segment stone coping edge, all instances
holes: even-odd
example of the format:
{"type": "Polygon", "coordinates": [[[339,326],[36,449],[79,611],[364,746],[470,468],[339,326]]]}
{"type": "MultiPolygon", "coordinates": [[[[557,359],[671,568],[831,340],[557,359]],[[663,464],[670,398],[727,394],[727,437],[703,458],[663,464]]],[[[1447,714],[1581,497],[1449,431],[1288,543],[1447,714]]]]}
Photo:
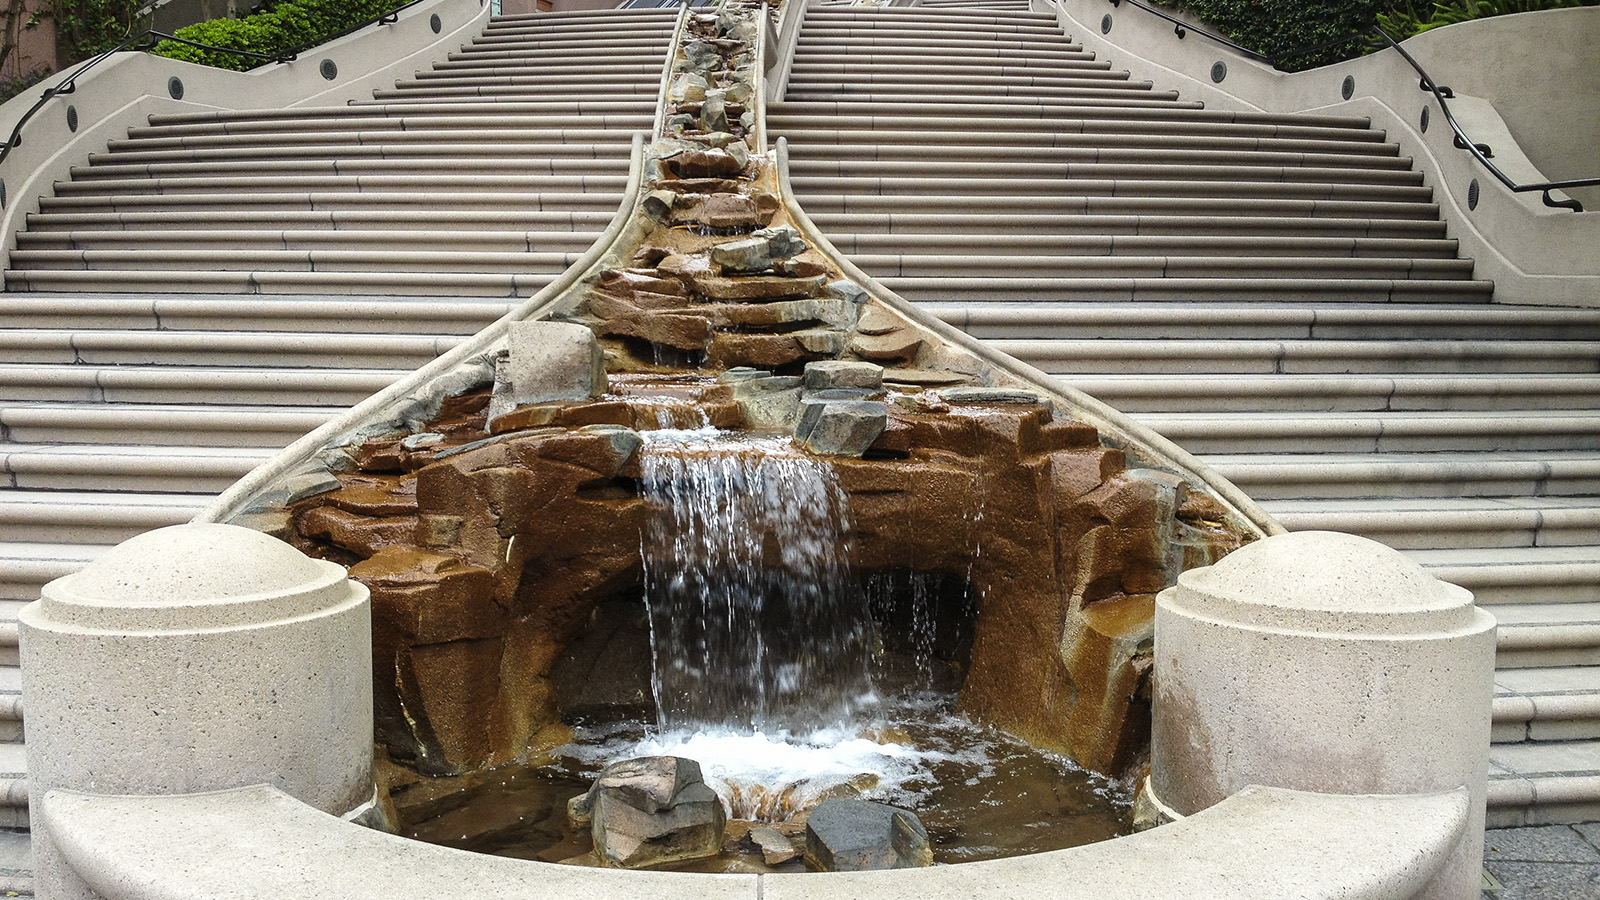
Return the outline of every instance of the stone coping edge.
{"type": "Polygon", "coordinates": [[[191,521],[196,523],[227,522],[247,512],[281,481],[302,471],[325,469],[316,459],[323,450],[408,423],[426,421],[444,397],[471,386],[471,382],[492,377],[492,363],[486,359],[514,322],[535,318],[555,307],[564,297],[600,270],[614,265],[613,249],[626,238],[624,233],[640,226],[634,212],[642,181],[645,140],[642,133],[633,134],[629,178],[616,215],[584,255],[548,285],[466,341],[292,443],[221,493],[191,521]]]}
{"type": "Polygon", "coordinates": [[[1114,445],[1182,474],[1188,482],[1205,487],[1264,536],[1282,533],[1287,530],[1243,491],[1183,448],[1102,401],[1059,381],[1047,373],[996,350],[963,331],[921,310],[860,269],[825,236],[801,207],[790,185],[787,138],[779,137],[775,154],[780,194],[792,222],[813,245],[878,300],[921,327],[978,358],[982,362],[1055,399],[1074,418],[1099,430],[1114,445]]]}
{"type": "Polygon", "coordinates": [[[778,875],[664,873],[586,868],[483,855],[413,841],[346,822],[264,784],[222,792],[152,797],[95,795],[56,790],[43,798],[39,826],[44,828],[78,876],[105,900],[216,900],[220,898],[384,900],[408,896],[496,897],[501,899],[648,898],[655,900],[865,900],[939,900],[979,896],[1001,900],[1190,900],[1197,899],[1405,900],[1417,894],[1446,860],[1469,818],[1466,790],[1423,795],[1346,797],[1251,785],[1206,811],[1137,835],[1066,850],[960,865],[876,872],[778,875]]]}

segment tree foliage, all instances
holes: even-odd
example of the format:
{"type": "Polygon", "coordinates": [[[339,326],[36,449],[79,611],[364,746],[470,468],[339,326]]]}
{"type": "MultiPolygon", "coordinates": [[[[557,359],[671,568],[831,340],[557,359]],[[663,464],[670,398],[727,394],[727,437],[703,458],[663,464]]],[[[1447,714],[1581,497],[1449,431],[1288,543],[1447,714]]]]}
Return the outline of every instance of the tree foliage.
{"type": "MultiPolygon", "coordinates": [[[[235,49],[268,56],[275,56],[314,44],[403,5],[406,0],[281,0],[269,8],[239,19],[218,19],[187,26],[176,31],[176,36],[207,46],[235,49]]],[[[259,66],[261,62],[248,57],[194,47],[174,41],[162,41],[151,51],[159,55],[215,67],[242,71],[259,66]]]]}

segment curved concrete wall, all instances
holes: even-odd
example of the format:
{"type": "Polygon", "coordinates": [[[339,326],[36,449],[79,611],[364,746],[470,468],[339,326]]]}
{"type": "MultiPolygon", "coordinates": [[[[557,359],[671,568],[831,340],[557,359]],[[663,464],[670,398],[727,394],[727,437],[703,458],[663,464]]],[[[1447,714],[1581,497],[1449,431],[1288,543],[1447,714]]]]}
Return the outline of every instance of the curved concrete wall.
{"type": "MultiPolygon", "coordinates": [[[[1496,281],[1496,302],[1600,307],[1600,203],[1581,213],[1545,207],[1538,193],[1514,193],[1505,188],[1469,154],[1452,146],[1454,138],[1431,94],[1420,90],[1416,72],[1395,52],[1387,51],[1306,72],[1285,74],[1195,34],[1179,40],[1171,24],[1141,9],[1093,0],[1034,0],[1036,8],[1053,9],[1070,37],[1118,67],[1216,107],[1281,112],[1319,111],[1368,116],[1423,171],[1462,254],[1476,259],[1479,275],[1496,281]],[[1430,124],[1421,122],[1426,108],[1430,124]]],[[[1523,152],[1510,126],[1489,99],[1471,96],[1453,80],[1458,67],[1489,69],[1480,51],[1486,42],[1500,45],[1493,54],[1514,55],[1527,48],[1539,48],[1535,61],[1545,59],[1542,18],[1506,26],[1494,20],[1441,29],[1406,43],[1435,79],[1457,90],[1449,107],[1475,142],[1491,144],[1498,167],[1522,184],[1547,178],[1523,152]]],[[[1502,78],[1482,73],[1481,78],[1500,81],[1499,93],[1522,103],[1522,91],[1536,98],[1566,90],[1560,71],[1528,60],[1502,78]]],[[[1566,32],[1560,46],[1592,47],[1600,38],[1600,8],[1582,8],[1557,21],[1566,32]]],[[[1571,65],[1589,65],[1588,80],[1595,80],[1591,55],[1578,54],[1571,65]]]]}
{"type": "MultiPolygon", "coordinates": [[[[92,152],[103,150],[109,140],[124,137],[129,126],[145,124],[150,114],[231,109],[264,109],[335,104],[370,96],[372,90],[411,74],[479,32],[489,15],[485,0],[427,0],[401,11],[397,23],[373,26],[309,50],[291,63],[266,65],[243,74],[140,53],[124,52],[103,61],[78,80],[75,91],[46,103],[23,128],[20,142],[0,165],[0,240],[8,253],[27,214],[37,210],[38,200],[92,152]],[[320,70],[324,59],[336,63],[338,76],[329,81],[320,70]],[[181,81],[181,100],[173,97],[171,79],[181,81]],[[76,112],[76,128],[69,127],[68,107],[76,112]],[[430,20],[437,14],[441,28],[435,33],[430,20]]],[[[61,73],[0,106],[0,136],[8,135],[46,89],[60,83],[68,73],[61,73]]]]}
{"type": "MultiPolygon", "coordinates": [[[[1433,75],[1459,93],[1490,101],[1530,161],[1551,180],[1600,177],[1600,63],[1595,46],[1600,45],[1600,8],[1584,7],[1488,18],[1428,31],[1405,42],[1408,49],[1433,75]]],[[[1600,187],[1572,190],[1588,209],[1600,210],[1600,187]]]]}

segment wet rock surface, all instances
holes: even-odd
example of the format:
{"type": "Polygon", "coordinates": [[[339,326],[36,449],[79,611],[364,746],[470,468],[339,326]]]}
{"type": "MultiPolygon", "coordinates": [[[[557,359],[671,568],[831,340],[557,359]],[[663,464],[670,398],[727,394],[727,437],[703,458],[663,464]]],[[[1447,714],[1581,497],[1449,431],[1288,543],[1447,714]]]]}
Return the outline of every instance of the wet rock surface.
{"type": "Polygon", "coordinates": [[[929,866],[934,862],[927,831],[914,813],[883,804],[857,799],[828,799],[817,807],[808,818],[805,835],[805,856],[808,863],[821,871],[859,871],[929,866]]]}
{"type": "Polygon", "coordinates": [[[588,793],[569,803],[569,815],[577,824],[589,823],[596,857],[602,866],[637,869],[716,856],[722,850],[725,815],[720,799],[703,780],[698,762],[667,756],[627,760],[605,767],[588,793]]]}

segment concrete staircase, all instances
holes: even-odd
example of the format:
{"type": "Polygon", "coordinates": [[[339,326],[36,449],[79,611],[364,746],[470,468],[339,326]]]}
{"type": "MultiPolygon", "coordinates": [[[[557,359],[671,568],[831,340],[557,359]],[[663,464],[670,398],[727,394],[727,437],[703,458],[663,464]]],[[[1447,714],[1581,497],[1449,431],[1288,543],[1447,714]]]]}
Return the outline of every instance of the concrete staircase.
{"type": "Polygon", "coordinates": [[[506,16],[434,68],[364,101],[341,107],[154,117],[78,167],[32,215],[9,258],[0,305],[0,600],[0,827],[27,825],[15,613],[48,580],[75,570],[111,545],[147,529],[187,521],[215,494],[283,446],[481,329],[546,284],[584,252],[614,216],[626,184],[631,134],[650,129],[676,9],[506,16]]]}
{"type": "Polygon", "coordinates": [[[1331,529],[1367,535],[1403,550],[1444,578],[1470,588],[1501,622],[1491,815],[1494,824],[1600,819],[1600,378],[1600,311],[1492,305],[1493,284],[1473,277],[1473,261],[1459,258],[1421,173],[1366,120],[1334,115],[1275,115],[1213,110],[1112,69],[1064,36],[1051,15],[938,0],[910,8],[814,8],[807,14],[785,102],[770,109],[769,132],[790,139],[794,186],[804,207],[844,253],[907,299],[1119,408],[1187,447],[1250,493],[1290,529],[1331,529]]]}

